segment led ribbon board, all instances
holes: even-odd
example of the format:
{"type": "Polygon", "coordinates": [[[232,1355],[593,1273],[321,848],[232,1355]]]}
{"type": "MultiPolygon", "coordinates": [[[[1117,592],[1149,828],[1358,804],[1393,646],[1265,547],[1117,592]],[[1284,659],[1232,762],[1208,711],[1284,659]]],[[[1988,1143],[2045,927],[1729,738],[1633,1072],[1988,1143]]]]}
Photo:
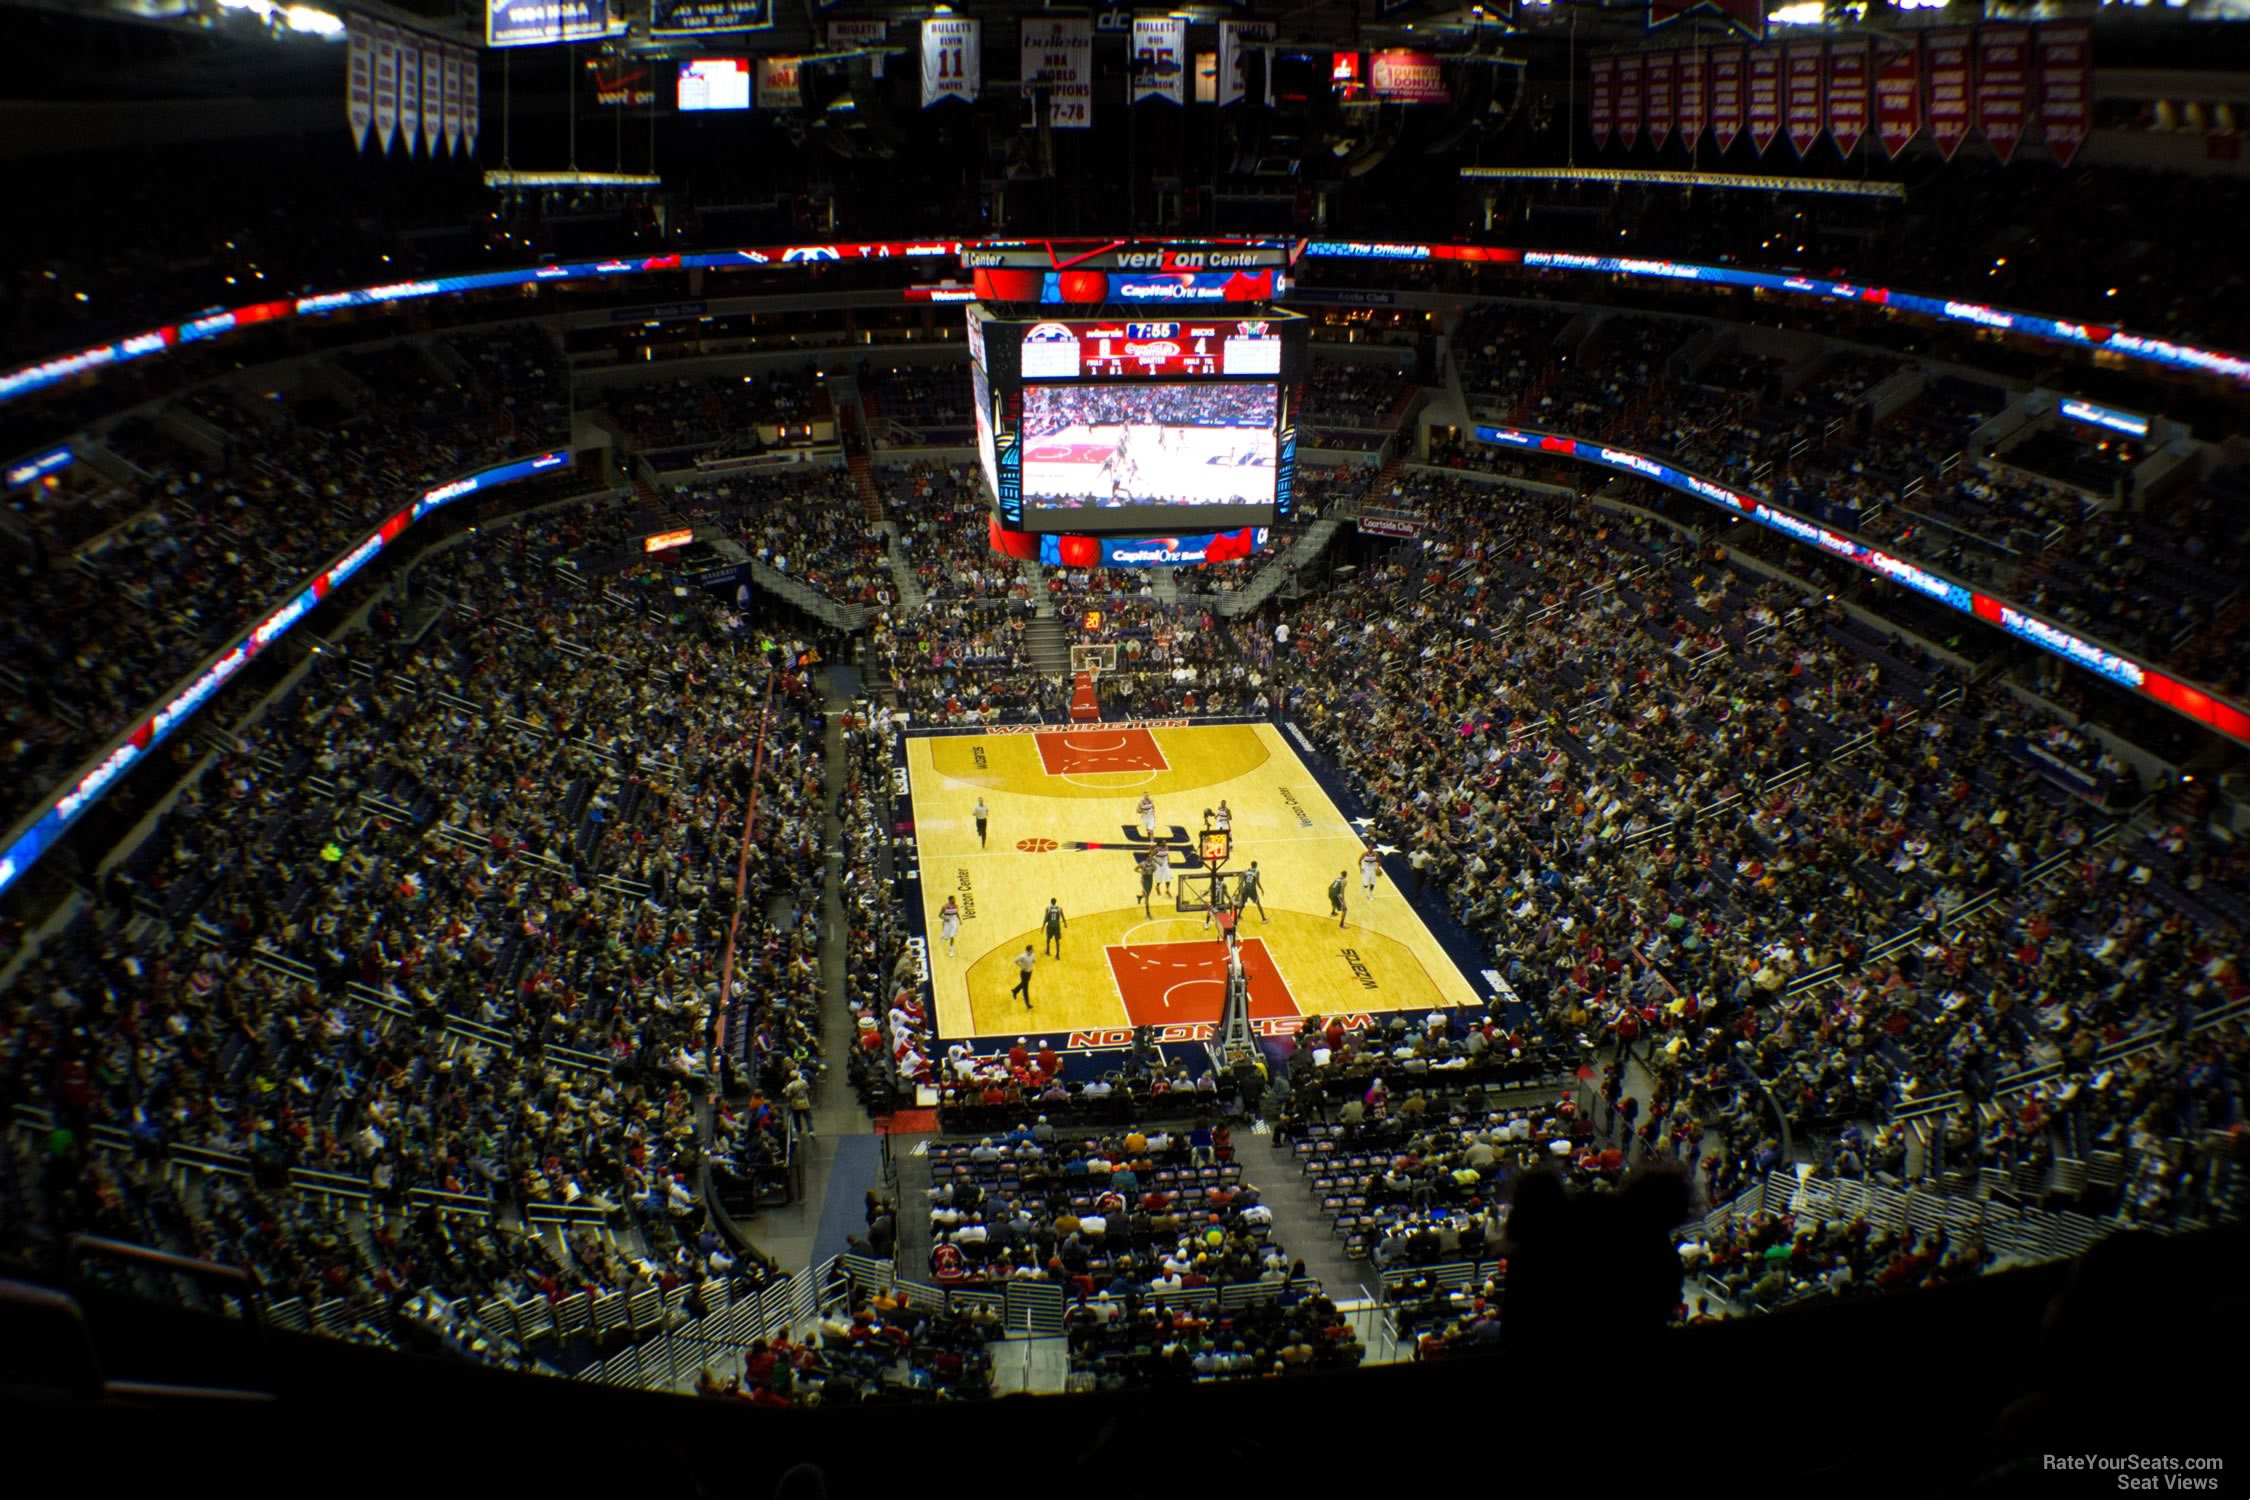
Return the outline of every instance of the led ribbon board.
{"type": "Polygon", "coordinates": [[[1857,283],[1683,262],[1435,242],[1307,241],[1299,249],[1269,241],[1217,242],[1145,249],[1114,241],[1108,250],[1042,242],[925,240],[783,245],[550,265],[388,283],[203,312],[189,319],[0,372],[0,404],[104,368],[269,321],[494,288],[694,269],[733,269],[853,260],[958,257],[965,268],[984,270],[983,297],[998,301],[1041,302],[1052,276],[1053,303],[1097,302],[1114,289],[1121,300],[1145,303],[1250,301],[1288,296],[1286,268],[1298,256],[1414,263],[1433,261],[1521,265],[1528,268],[1692,281],[1885,306],[1950,322],[1963,322],[2086,349],[2103,349],[2142,363],[2250,384],[2250,356],[2160,339],[2118,328],[1857,283]],[[1102,268],[1098,258],[1112,251],[1118,259],[1154,256],[1150,266],[1102,268]],[[1005,297],[995,283],[1010,274],[1031,277],[1005,297]]]}
{"type": "Polygon", "coordinates": [[[1701,500],[1884,577],[1963,614],[1971,615],[2117,684],[2140,693],[2237,742],[2250,746],[2250,710],[2168,675],[2156,667],[2033,614],[2000,597],[1974,590],[1922,565],[1885,552],[1852,535],[1829,528],[1748,493],[1635,451],[1562,435],[1481,424],[1473,429],[1477,441],[1494,446],[1566,457],[1643,478],[1701,500]]]}
{"type": "Polygon", "coordinates": [[[47,852],[74,821],[250,663],[427,513],[465,495],[569,465],[569,450],[557,450],[491,468],[435,488],[403,508],[305,582],[234,643],[212,656],[153,713],[118,739],[76,779],[15,830],[0,855],[0,891],[4,891],[47,852]]]}

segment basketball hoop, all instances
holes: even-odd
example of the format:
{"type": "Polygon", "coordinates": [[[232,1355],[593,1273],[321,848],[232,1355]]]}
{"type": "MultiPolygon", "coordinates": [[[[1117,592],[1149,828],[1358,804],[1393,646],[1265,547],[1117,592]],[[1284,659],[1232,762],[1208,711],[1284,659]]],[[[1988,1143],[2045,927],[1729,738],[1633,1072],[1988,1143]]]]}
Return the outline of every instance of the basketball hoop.
{"type": "Polygon", "coordinates": [[[1096,678],[1103,673],[1116,674],[1118,646],[1112,644],[1074,645],[1070,648],[1070,663],[1073,674],[1084,673],[1096,678]]]}

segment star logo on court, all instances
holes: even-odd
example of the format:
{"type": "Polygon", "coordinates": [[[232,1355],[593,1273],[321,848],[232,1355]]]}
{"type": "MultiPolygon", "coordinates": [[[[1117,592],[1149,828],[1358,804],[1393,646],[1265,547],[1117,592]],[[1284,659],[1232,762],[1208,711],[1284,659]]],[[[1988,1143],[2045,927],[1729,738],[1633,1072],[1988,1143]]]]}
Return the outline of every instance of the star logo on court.
{"type": "Polygon", "coordinates": [[[1347,820],[1354,826],[1363,830],[1370,828],[1374,825],[1375,820],[1370,817],[1358,817],[1347,820]]]}
{"type": "Polygon", "coordinates": [[[1402,851],[1397,847],[1386,844],[1377,844],[1376,849],[1377,854],[1385,856],[1394,855],[1402,851]]]}

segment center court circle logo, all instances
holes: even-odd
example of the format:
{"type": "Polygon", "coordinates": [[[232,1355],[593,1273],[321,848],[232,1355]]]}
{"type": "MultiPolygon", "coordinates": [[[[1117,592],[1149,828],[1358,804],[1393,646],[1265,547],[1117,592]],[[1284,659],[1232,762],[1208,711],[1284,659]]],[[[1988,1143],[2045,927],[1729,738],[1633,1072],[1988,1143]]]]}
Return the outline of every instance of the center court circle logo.
{"type": "Polygon", "coordinates": [[[1014,846],[1018,852],[1042,853],[1054,851],[1058,846],[1056,839],[1042,837],[1019,839],[1014,846]]]}

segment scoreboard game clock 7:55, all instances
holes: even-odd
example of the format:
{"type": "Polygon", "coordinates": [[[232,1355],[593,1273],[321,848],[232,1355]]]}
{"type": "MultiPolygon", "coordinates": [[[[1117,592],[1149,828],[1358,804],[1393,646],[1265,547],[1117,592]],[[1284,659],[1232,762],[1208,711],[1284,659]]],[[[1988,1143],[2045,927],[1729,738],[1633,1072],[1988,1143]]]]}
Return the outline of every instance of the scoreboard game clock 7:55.
{"type": "Polygon", "coordinates": [[[1028,329],[1022,341],[1022,375],[1028,379],[1134,378],[1250,376],[1272,378],[1281,370],[1281,336],[1273,320],[1220,320],[1187,321],[1041,322],[1028,329]]]}

